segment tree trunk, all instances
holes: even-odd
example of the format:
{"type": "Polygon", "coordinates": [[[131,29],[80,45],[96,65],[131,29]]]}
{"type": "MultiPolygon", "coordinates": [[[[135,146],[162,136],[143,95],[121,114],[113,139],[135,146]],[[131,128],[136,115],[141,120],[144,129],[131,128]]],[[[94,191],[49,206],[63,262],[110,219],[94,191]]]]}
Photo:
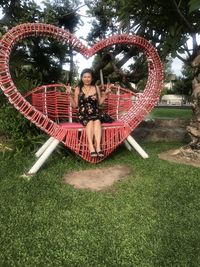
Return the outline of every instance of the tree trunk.
{"type": "Polygon", "coordinates": [[[192,90],[193,88],[192,97],[192,107],[193,115],[190,124],[187,128],[187,130],[190,135],[192,140],[189,145],[192,149],[197,150],[200,152],[200,55],[199,55],[193,60],[192,65],[193,69],[194,67],[194,78],[192,84],[192,90]]]}

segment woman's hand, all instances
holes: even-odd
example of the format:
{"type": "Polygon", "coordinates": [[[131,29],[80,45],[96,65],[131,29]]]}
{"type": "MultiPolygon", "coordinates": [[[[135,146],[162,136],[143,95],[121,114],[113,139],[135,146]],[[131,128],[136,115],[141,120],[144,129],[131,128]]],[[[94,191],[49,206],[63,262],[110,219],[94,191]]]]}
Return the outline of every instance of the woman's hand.
{"type": "Polygon", "coordinates": [[[106,89],[105,91],[101,93],[98,86],[97,88],[96,86],[98,95],[99,101],[99,105],[103,104],[103,103],[107,97],[107,95],[111,92],[111,88],[115,85],[108,83],[110,84],[106,84],[106,89]]]}
{"type": "Polygon", "coordinates": [[[105,94],[107,95],[107,94],[111,92],[111,89],[114,85],[110,83],[109,82],[106,86],[105,94]]]}
{"type": "Polygon", "coordinates": [[[80,90],[77,86],[74,90],[74,87],[72,92],[72,88],[69,83],[66,87],[66,93],[70,94],[69,95],[70,100],[73,108],[77,108],[78,106],[78,101],[80,90]]]}
{"type": "Polygon", "coordinates": [[[69,83],[65,86],[66,90],[66,93],[71,95],[72,93],[72,88],[69,83]]]}

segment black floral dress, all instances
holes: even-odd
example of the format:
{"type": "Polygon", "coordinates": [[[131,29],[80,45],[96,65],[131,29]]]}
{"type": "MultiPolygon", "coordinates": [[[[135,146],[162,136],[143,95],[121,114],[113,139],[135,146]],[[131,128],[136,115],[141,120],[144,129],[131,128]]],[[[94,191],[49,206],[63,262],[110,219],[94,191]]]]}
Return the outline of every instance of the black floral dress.
{"type": "Polygon", "coordinates": [[[98,97],[97,92],[94,94],[87,97],[86,98],[84,93],[80,88],[79,101],[78,106],[79,106],[78,110],[78,114],[79,122],[85,126],[86,126],[89,121],[92,120],[99,120],[100,118],[100,114],[98,104],[98,97]]]}

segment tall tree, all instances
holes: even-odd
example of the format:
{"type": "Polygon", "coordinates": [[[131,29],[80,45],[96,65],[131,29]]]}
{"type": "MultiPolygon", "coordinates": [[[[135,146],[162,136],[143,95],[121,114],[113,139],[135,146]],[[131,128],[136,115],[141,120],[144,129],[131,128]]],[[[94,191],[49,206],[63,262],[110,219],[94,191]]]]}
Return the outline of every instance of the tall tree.
{"type": "Polygon", "coordinates": [[[35,22],[38,18],[40,13],[39,8],[39,6],[32,0],[5,0],[0,0],[0,6],[2,10],[3,16],[1,20],[0,21],[1,26],[5,26],[8,28],[10,28],[20,23],[29,22],[35,22]]]}
{"type": "MultiPolygon", "coordinates": [[[[20,42],[15,47],[12,52],[10,63],[14,68],[11,68],[13,79],[18,84],[26,84],[30,86],[26,89],[30,91],[32,83],[23,82],[23,79],[30,80],[31,76],[33,80],[36,80],[38,75],[38,84],[43,83],[52,83],[62,81],[62,70],[63,64],[68,63],[73,66],[72,62],[73,56],[70,46],[60,44],[53,40],[44,39],[37,37],[39,38],[29,38],[20,42]],[[16,77],[16,69],[18,73],[16,77]],[[17,63],[21,62],[21,65],[17,63]],[[28,66],[25,69],[24,66],[28,66]],[[23,70],[22,72],[21,66],[23,70]]],[[[9,1],[0,1],[3,13],[3,17],[0,22],[1,28],[1,32],[3,33],[17,24],[31,22],[43,22],[52,24],[66,29],[72,32],[74,32],[80,20],[80,18],[76,11],[80,1],[62,0],[45,1],[43,11],[34,1],[22,0],[9,1]]]]}
{"type": "Polygon", "coordinates": [[[183,94],[189,96],[191,96],[192,92],[192,87],[193,71],[191,67],[192,66],[184,65],[183,64],[182,71],[182,76],[179,77],[174,81],[173,92],[177,94],[183,94]]]}

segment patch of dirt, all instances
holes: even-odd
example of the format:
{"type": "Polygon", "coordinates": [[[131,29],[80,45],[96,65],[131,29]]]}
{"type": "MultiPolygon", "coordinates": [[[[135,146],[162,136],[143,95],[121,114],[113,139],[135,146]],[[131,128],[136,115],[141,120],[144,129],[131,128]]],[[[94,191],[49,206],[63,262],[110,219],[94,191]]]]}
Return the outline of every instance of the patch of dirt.
{"type": "Polygon", "coordinates": [[[180,163],[189,165],[200,168],[200,151],[195,151],[190,148],[184,148],[184,147],[179,149],[173,150],[171,150],[164,152],[161,153],[157,156],[161,159],[177,163],[180,163]]]}
{"type": "Polygon", "coordinates": [[[64,177],[64,182],[73,186],[76,188],[83,189],[88,189],[94,191],[99,191],[104,189],[113,185],[113,183],[126,177],[131,173],[131,168],[127,166],[116,165],[112,167],[110,167],[98,168],[69,173],[69,174],[64,177]]]}

